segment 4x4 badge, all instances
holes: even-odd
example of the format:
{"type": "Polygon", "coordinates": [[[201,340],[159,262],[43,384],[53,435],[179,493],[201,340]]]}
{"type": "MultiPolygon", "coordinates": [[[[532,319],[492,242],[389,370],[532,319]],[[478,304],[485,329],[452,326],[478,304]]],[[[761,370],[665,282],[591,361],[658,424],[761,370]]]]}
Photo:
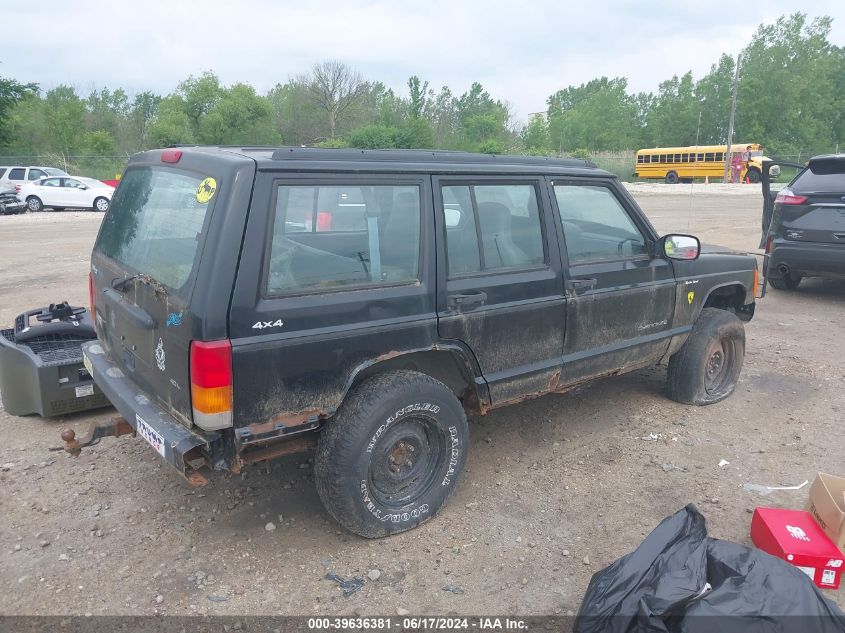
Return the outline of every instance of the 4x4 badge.
{"type": "Polygon", "coordinates": [[[155,358],[158,369],[164,372],[166,368],[165,363],[165,351],[163,345],[163,340],[161,337],[155,350],[155,358]]]}

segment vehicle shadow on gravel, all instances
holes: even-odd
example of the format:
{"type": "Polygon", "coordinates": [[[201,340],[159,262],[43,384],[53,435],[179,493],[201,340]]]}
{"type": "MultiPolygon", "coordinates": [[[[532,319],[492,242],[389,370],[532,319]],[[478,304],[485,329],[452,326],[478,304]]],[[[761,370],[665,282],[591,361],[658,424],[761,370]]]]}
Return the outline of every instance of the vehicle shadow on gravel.
{"type": "Polygon", "coordinates": [[[803,279],[797,289],[788,291],[781,291],[767,287],[767,296],[776,295],[780,298],[786,298],[793,297],[805,299],[812,299],[816,298],[828,301],[832,300],[838,303],[845,303],[845,279],[833,279],[810,278],[803,279]]]}

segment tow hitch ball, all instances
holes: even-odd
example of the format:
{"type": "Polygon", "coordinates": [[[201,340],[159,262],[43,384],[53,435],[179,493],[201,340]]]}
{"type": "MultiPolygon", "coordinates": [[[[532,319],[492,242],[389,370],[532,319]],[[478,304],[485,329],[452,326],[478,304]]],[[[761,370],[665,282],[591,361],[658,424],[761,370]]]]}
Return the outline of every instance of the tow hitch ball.
{"type": "Polygon", "coordinates": [[[113,436],[116,437],[129,434],[133,434],[136,432],[123,417],[113,417],[106,423],[99,425],[93,425],[85,435],[77,439],[74,429],[66,429],[61,432],[61,437],[64,442],[64,446],[52,448],[50,449],[54,451],[63,450],[74,456],[79,456],[82,448],[87,446],[91,446],[97,444],[101,438],[113,436]]]}

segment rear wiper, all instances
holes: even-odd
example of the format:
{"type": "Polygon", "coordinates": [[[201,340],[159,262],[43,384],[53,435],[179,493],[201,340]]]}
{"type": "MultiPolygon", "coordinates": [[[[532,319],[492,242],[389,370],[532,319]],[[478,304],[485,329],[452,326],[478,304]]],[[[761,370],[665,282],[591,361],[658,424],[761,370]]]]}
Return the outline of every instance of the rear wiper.
{"type": "Polygon", "coordinates": [[[155,292],[167,295],[167,290],[165,286],[148,275],[141,273],[137,273],[128,276],[122,279],[113,280],[111,285],[113,289],[120,290],[128,283],[132,281],[137,281],[153,288],[155,292]]]}
{"type": "Polygon", "coordinates": [[[129,282],[139,278],[139,274],[133,274],[125,277],[121,279],[117,279],[112,280],[111,287],[117,290],[122,290],[125,286],[129,282]]]}

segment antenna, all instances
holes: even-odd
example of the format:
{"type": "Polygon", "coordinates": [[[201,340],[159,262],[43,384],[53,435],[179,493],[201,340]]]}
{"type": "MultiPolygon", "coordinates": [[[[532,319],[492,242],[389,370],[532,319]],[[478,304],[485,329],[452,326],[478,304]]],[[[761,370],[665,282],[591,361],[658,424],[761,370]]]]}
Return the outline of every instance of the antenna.
{"type": "Polygon", "coordinates": [[[689,203],[689,211],[688,216],[687,231],[690,230],[692,211],[692,198],[695,174],[698,162],[697,157],[698,152],[697,151],[699,144],[700,128],[702,113],[700,110],[699,114],[697,127],[695,148],[696,152],[696,160],[694,164],[690,190],[689,203]]]}

